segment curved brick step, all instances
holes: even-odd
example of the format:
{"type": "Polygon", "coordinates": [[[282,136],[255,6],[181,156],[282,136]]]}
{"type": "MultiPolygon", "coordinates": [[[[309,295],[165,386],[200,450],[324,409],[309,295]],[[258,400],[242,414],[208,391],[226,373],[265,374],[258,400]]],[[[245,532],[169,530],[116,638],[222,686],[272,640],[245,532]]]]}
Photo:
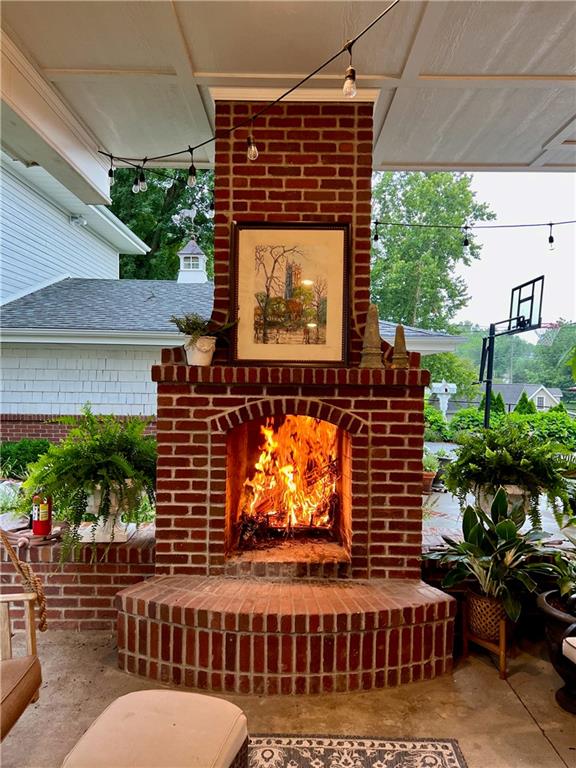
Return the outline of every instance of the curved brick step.
{"type": "Polygon", "coordinates": [[[159,576],[126,589],[117,595],[119,666],[126,671],[188,687],[244,693],[269,694],[313,693],[378,688],[434,677],[451,669],[455,600],[420,581],[307,581],[286,582],[209,577],[159,576]]]}

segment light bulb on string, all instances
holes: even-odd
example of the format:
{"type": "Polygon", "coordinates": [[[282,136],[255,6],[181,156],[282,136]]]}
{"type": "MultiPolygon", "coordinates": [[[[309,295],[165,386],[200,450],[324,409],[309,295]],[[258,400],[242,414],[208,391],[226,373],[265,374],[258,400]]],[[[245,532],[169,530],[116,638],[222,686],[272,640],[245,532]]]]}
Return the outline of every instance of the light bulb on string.
{"type": "Polygon", "coordinates": [[[379,241],[379,235],[378,231],[379,221],[375,219],[374,223],[374,227],[373,242],[375,242],[375,243],[379,241]]]}
{"type": "Polygon", "coordinates": [[[553,224],[551,222],[549,225],[549,235],[548,240],[549,246],[549,250],[552,251],[554,250],[554,237],[552,233],[553,224]]]}
{"type": "Polygon", "coordinates": [[[468,233],[469,228],[467,224],[464,228],[464,238],[462,244],[464,248],[469,248],[470,244],[468,233]]]}
{"type": "MultiPolygon", "coordinates": [[[[139,191],[143,192],[147,192],[148,187],[144,170],[144,166],[141,166],[138,178],[139,186],[139,191]]],[[[146,160],[143,161],[146,162],[146,160]]]]}
{"type": "Polygon", "coordinates": [[[250,134],[247,139],[247,157],[249,161],[255,161],[258,157],[258,150],[253,138],[252,134],[250,134]]]}
{"type": "Polygon", "coordinates": [[[191,147],[189,149],[191,159],[191,163],[188,170],[187,185],[188,187],[192,188],[196,185],[197,181],[197,175],[195,166],[193,160],[193,151],[191,147]]]}
{"type": "Polygon", "coordinates": [[[110,168],[108,172],[109,184],[110,188],[114,185],[115,181],[115,169],[113,161],[113,159],[111,156],[110,161],[110,168]]]}
{"type": "Polygon", "coordinates": [[[137,195],[140,191],[139,176],[139,171],[137,168],[135,172],[134,182],[132,188],[132,192],[137,195]]]}
{"type": "Polygon", "coordinates": [[[346,48],[350,56],[349,65],[346,70],[343,86],[343,95],[348,98],[353,98],[357,95],[356,76],[356,71],[352,64],[352,43],[349,43],[346,48]]]}
{"type": "Polygon", "coordinates": [[[207,212],[206,215],[208,219],[213,219],[215,215],[215,206],[214,195],[212,195],[211,194],[209,207],[207,212]]]}

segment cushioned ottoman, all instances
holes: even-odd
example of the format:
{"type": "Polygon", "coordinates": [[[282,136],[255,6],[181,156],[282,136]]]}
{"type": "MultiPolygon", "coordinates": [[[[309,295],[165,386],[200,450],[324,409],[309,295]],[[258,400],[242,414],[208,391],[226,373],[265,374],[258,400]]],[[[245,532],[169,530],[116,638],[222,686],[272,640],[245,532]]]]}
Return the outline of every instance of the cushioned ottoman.
{"type": "Polygon", "coordinates": [[[248,737],[246,717],[238,707],[222,699],[194,693],[168,690],[148,690],[128,694],[115,700],[88,729],[64,760],[61,768],[231,768],[247,767],[247,749],[248,737]]]}

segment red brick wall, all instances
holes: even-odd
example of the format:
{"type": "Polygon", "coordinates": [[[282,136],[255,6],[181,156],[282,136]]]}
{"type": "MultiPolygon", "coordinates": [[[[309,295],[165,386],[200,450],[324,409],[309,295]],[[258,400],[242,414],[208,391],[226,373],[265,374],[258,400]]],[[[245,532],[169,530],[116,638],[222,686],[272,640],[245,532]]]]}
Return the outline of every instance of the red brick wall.
{"type": "MultiPolygon", "coordinates": [[[[67,435],[71,427],[57,422],[58,416],[46,414],[0,414],[0,442],[15,442],[26,438],[35,439],[40,438],[47,439],[53,442],[59,442],[67,435]]],[[[155,434],[155,419],[149,423],[145,434],[155,434]]]]}
{"type": "Polygon", "coordinates": [[[153,379],[158,382],[158,440],[156,573],[221,575],[225,558],[227,432],[241,423],[277,413],[307,414],[334,423],[351,434],[352,522],[351,572],[354,578],[420,578],[421,496],[423,429],[423,388],[429,381],[429,372],[417,369],[401,370],[217,367],[200,368],[179,364],[181,349],[163,350],[164,365],[153,366],[153,379]]]}
{"type": "MultiPolygon", "coordinates": [[[[347,223],[351,225],[351,259],[350,282],[353,292],[351,298],[350,365],[358,365],[360,358],[364,322],[369,303],[372,145],[372,104],[352,102],[347,104],[280,103],[256,120],[252,129],[238,129],[232,136],[216,139],[215,209],[215,296],[213,318],[222,323],[229,314],[231,290],[231,260],[230,247],[233,221],[347,223]],[[253,162],[246,160],[246,140],[249,133],[253,135],[259,151],[259,158],[253,162]]],[[[225,131],[262,107],[262,103],[238,103],[216,102],[216,133],[225,131]]],[[[226,359],[221,352],[216,359],[222,362],[226,359]]]]}
{"type": "MultiPolygon", "coordinates": [[[[95,554],[90,544],[84,547],[78,562],[60,563],[60,545],[40,546],[19,550],[19,559],[31,563],[33,570],[42,580],[47,598],[48,629],[76,630],[103,629],[114,631],[116,627],[117,611],[114,602],[116,594],[121,590],[154,575],[154,533],[149,527],[143,526],[126,544],[112,544],[107,550],[105,545],[98,545],[95,554]]],[[[11,585],[17,585],[20,592],[21,581],[2,546],[0,550],[0,578],[3,592],[12,591],[11,585]]],[[[22,628],[21,612],[13,610],[16,620],[15,627],[22,628]]]]}

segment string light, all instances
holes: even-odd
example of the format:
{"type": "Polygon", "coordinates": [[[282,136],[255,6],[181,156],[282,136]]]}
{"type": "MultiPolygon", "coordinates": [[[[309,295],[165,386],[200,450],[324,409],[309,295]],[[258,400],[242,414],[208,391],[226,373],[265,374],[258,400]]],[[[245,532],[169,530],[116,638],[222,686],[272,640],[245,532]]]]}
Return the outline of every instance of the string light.
{"type": "Polygon", "coordinates": [[[467,224],[464,228],[464,232],[463,247],[465,248],[469,247],[470,244],[468,235],[469,227],[467,224]]]}
{"type": "Polygon", "coordinates": [[[252,134],[250,134],[247,139],[247,157],[249,161],[255,161],[258,157],[258,150],[253,138],[252,134]]]}
{"type": "Polygon", "coordinates": [[[215,204],[214,195],[212,194],[210,198],[210,202],[209,207],[207,214],[206,214],[208,219],[213,219],[215,215],[215,204]]]}
{"type": "Polygon", "coordinates": [[[554,250],[554,237],[552,233],[553,223],[549,223],[549,235],[548,240],[549,246],[549,250],[554,250]]]}
{"type": "Polygon", "coordinates": [[[132,192],[137,195],[140,191],[140,187],[139,180],[140,171],[138,167],[135,172],[134,182],[132,188],[132,192]]]}
{"type": "Polygon", "coordinates": [[[193,148],[189,147],[190,156],[191,160],[191,163],[188,170],[187,185],[188,187],[192,188],[197,184],[196,169],[193,160],[193,148]]]}
{"type": "Polygon", "coordinates": [[[146,192],[148,188],[144,169],[144,165],[148,159],[145,158],[141,167],[138,179],[139,185],[139,192],[146,192]]]}
{"type": "Polygon", "coordinates": [[[348,98],[353,98],[357,95],[356,76],[356,71],[352,64],[352,49],[353,43],[349,42],[345,47],[349,54],[349,65],[346,70],[343,88],[343,95],[348,98]]]}
{"type": "Polygon", "coordinates": [[[374,227],[373,242],[377,242],[379,241],[379,237],[378,228],[380,222],[376,219],[374,222],[374,227]]]}
{"type": "Polygon", "coordinates": [[[108,172],[109,184],[110,188],[114,185],[115,181],[115,169],[112,157],[110,159],[110,168],[108,172]]]}
{"type": "MultiPolygon", "coordinates": [[[[346,51],[351,55],[352,46],[373,27],[398,4],[401,0],[394,0],[360,32],[327,60],[274,100],[266,104],[254,115],[237,123],[227,130],[218,132],[218,138],[229,136],[239,129],[254,123],[256,118],[268,112],[277,104],[282,101],[328,66],[346,51]]],[[[111,162],[117,161],[138,167],[143,167],[146,161],[157,161],[170,159],[201,148],[216,141],[216,133],[193,147],[142,159],[131,157],[116,156],[102,150],[98,150],[99,153],[110,158],[111,162]]],[[[354,93],[350,93],[350,97],[356,96],[355,71],[350,65],[346,72],[346,80],[350,85],[346,86],[350,91],[353,87],[354,93]]],[[[258,157],[258,151],[251,135],[249,135],[247,151],[254,155],[248,159],[254,160],[258,157]]]]}

